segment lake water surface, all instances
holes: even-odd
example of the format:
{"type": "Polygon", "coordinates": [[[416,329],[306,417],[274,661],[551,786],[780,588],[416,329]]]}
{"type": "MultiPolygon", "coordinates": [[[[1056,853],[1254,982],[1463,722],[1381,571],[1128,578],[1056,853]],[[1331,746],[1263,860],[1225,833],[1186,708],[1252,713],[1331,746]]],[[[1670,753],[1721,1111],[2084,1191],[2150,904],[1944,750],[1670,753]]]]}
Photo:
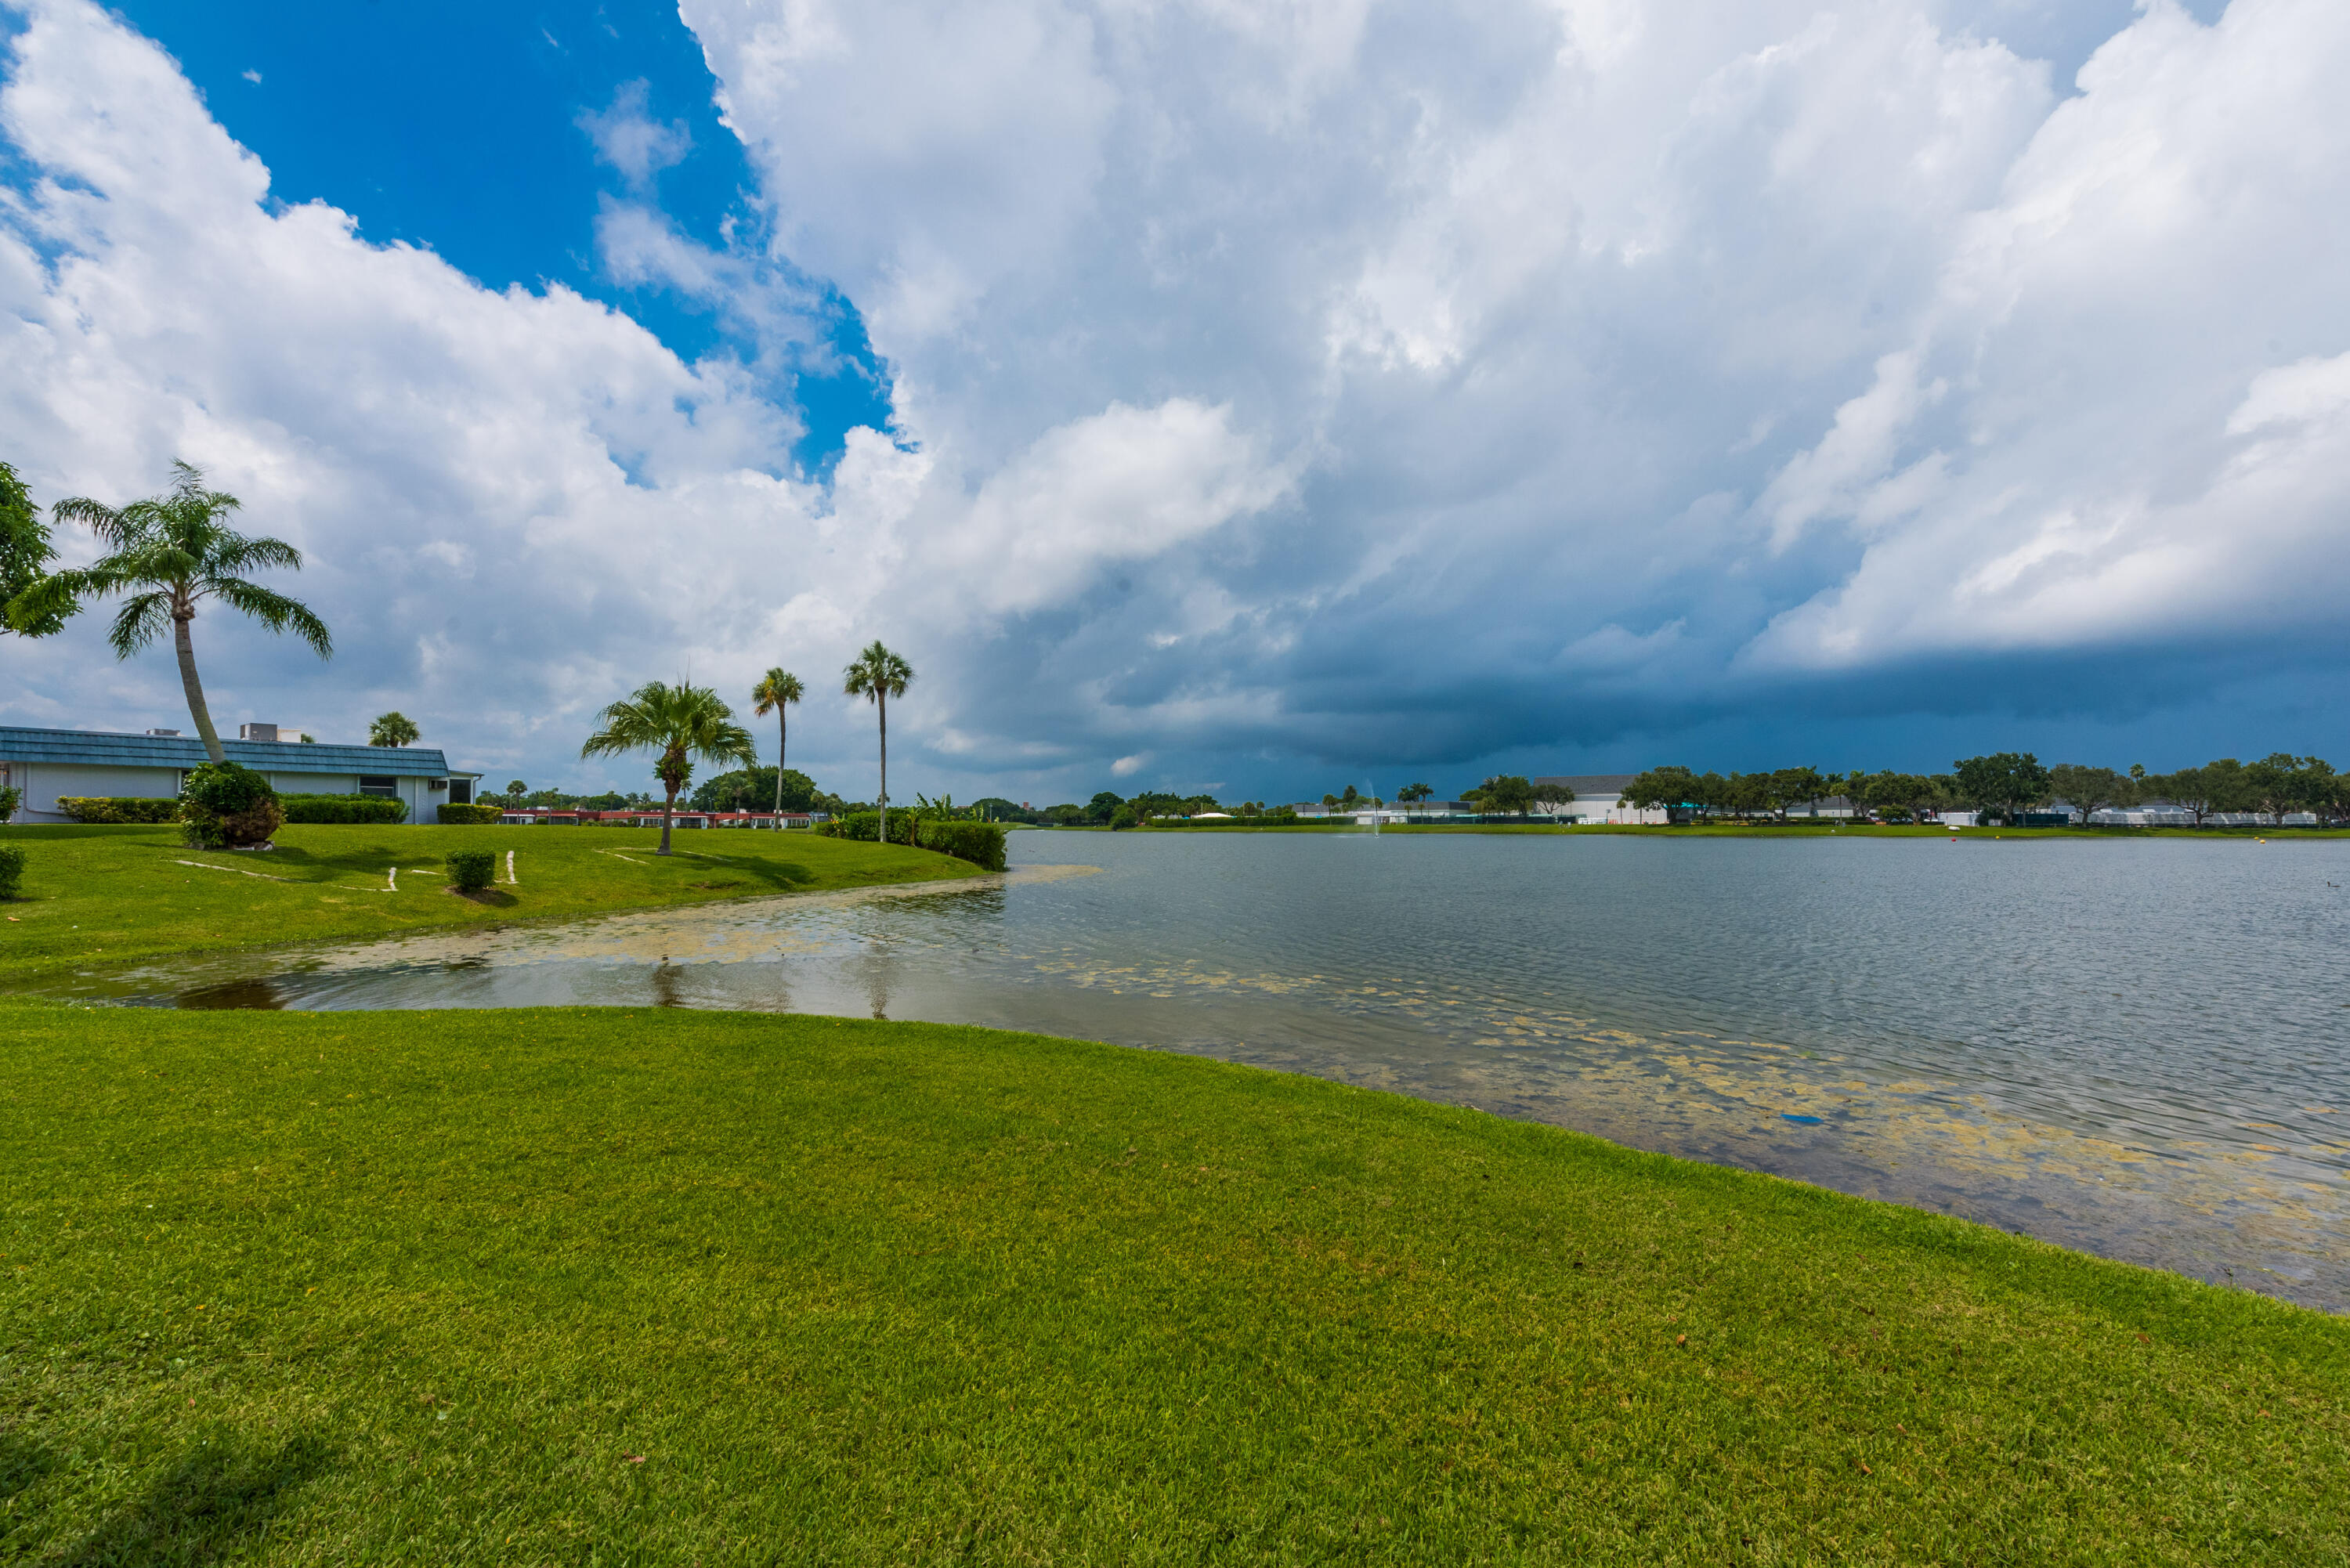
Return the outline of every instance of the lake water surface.
{"type": "Polygon", "coordinates": [[[643,1002],[964,1022],[1096,1038],[1302,1071],[1591,1131],[1632,1146],[1772,1171],[1940,1210],[2340,1311],[2350,1305],[2350,842],[1939,839],[1075,834],[1014,833],[1012,874],[974,886],[806,897],[167,966],[76,983],[90,998],[185,1005],[377,1008],[643,1002]]]}

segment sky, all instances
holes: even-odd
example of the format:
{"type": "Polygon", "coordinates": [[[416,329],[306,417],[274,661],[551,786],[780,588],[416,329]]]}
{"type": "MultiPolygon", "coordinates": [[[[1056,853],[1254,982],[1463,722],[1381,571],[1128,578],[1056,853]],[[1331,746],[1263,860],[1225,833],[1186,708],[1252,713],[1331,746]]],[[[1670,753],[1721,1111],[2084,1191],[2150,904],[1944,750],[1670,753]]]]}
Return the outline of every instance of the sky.
{"type": "MultiPolygon", "coordinates": [[[[397,707],[459,766],[568,789],[650,788],[649,766],[577,757],[598,710],[650,679],[692,679],[738,703],[772,664],[803,677],[787,760],[852,798],[874,790],[874,713],[838,693],[840,667],[878,637],[918,671],[890,715],[893,790],[1047,802],[1154,788],[1275,801],[1424,780],[1449,795],[1490,774],[1795,765],[1938,771],[1984,750],[2158,769],[2283,749],[2346,763],[2344,589],[2350,585],[2350,298],[2338,284],[2350,214],[2350,10],[2333,0],[733,0],[541,5],[0,3],[0,450],[43,500],[153,494],[185,457],[307,560],[284,580],[335,628],[333,660],[218,612],[194,628],[213,711],[349,740],[397,707]]],[[[0,638],[0,722],[102,729],[186,726],[168,650],[115,660],[93,611],[49,640],[0,638]]]]}

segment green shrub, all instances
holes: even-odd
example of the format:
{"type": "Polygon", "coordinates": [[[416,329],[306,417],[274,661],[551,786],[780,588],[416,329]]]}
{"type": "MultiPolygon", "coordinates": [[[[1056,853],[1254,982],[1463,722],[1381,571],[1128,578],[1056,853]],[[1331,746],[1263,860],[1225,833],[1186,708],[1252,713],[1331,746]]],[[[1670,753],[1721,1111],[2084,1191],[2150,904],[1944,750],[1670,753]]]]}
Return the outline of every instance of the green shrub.
{"type": "MultiPolygon", "coordinates": [[[[849,814],[822,825],[817,831],[827,836],[873,843],[879,839],[879,812],[867,811],[849,814]]],[[[911,811],[893,810],[889,815],[890,842],[912,846],[916,844],[914,818],[911,811]]]]}
{"type": "Polygon", "coordinates": [[[472,825],[496,825],[500,820],[502,807],[478,804],[443,804],[437,808],[437,819],[441,826],[472,825]]]}
{"type": "MultiPolygon", "coordinates": [[[[994,872],[1003,869],[1005,862],[1005,832],[1002,825],[971,821],[920,818],[914,812],[892,810],[889,815],[889,836],[891,843],[928,848],[960,857],[994,872]]],[[[879,840],[879,812],[852,813],[818,826],[816,831],[823,836],[868,842],[879,840]]]]}
{"type": "Polygon", "coordinates": [[[23,850],[14,846],[0,845],[0,899],[12,899],[16,898],[20,885],[25,860],[23,850]]]}
{"type": "Polygon", "coordinates": [[[299,824],[389,825],[405,823],[408,806],[398,799],[361,794],[296,794],[279,797],[285,822],[299,824]]]}
{"type": "Polygon", "coordinates": [[[922,846],[959,857],[990,871],[1003,871],[1005,866],[1005,829],[999,824],[962,820],[932,821],[919,824],[922,846]]]}
{"type": "Polygon", "coordinates": [[[12,819],[22,802],[22,790],[18,786],[0,787],[0,824],[12,819]]]}
{"type": "Polygon", "coordinates": [[[185,827],[189,843],[199,847],[242,847],[267,843],[284,818],[276,795],[264,775],[235,763],[204,763],[191,771],[181,793],[179,815],[185,827]]]}
{"type": "Polygon", "coordinates": [[[478,891],[491,887],[496,861],[494,852],[487,849],[457,849],[450,852],[445,858],[452,886],[461,891],[478,891]]]}
{"type": "Polygon", "coordinates": [[[57,809],[78,823],[93,825],[151,824],[170,823],[178,819],[181,803],[174,797],[57,797],[57,809]]]}

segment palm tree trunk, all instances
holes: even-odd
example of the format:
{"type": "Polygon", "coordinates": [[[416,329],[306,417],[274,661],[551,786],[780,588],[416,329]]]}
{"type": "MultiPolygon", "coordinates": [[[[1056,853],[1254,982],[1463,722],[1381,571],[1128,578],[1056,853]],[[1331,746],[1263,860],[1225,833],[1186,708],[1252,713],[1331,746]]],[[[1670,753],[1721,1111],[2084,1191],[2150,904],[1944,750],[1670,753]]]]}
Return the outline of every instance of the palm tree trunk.
{"type": "Polygon", "coordinates": [[[777,786],[775,801],[775,810],[779,817],[783,811],[784,796],[784,772],[787,743],[787,720],[779,703],[779,749],[777,786]]]}
{"type": "Polygon", "coordinates": [[[879,825],[881,844],[889,844],[887,822],[887,791],[886,691],[880,691],[876,693],[879,727],[879,760],[880,782],[879,804],[880,815],[879,825]]]}
{"type": "Polygon", "coordinates": [[[192,607],[175,606],[173,615],[175,649],[190,712],[209,758],[214,763],[224,762],[224,752],[209,714],[193,656],[190,628],[193,613],[192,607]]]}
{"type": "Polygon", "coordinates": [[[671,854],[671,819],[677,792],[674,785],[668,785],[665,802],[660,842],[657,854],[666,856],[671,854]]]}

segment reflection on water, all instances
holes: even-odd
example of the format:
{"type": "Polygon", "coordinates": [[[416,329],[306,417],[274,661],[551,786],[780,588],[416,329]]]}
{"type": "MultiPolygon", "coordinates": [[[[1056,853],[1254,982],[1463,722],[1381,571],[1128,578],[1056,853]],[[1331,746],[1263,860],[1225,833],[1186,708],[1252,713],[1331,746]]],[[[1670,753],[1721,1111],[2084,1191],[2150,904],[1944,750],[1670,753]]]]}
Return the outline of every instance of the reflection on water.
{"type": "Polygon", "coordinates": [[[2342,976],[2349,844],[1688,839],[1016,834],[1014,873],[989,883],[762,900],[500,932],[471,931],[83,980],[80,994],[182,1005],[359,1008],[645,1002],[975,1023],[1202,1053],[1555,1122],[1637,1146],[1763,1169],[1991,1221],[2060,1241],[2341,1309],[2350,1305],[2349,990],[2342,976]]]}

